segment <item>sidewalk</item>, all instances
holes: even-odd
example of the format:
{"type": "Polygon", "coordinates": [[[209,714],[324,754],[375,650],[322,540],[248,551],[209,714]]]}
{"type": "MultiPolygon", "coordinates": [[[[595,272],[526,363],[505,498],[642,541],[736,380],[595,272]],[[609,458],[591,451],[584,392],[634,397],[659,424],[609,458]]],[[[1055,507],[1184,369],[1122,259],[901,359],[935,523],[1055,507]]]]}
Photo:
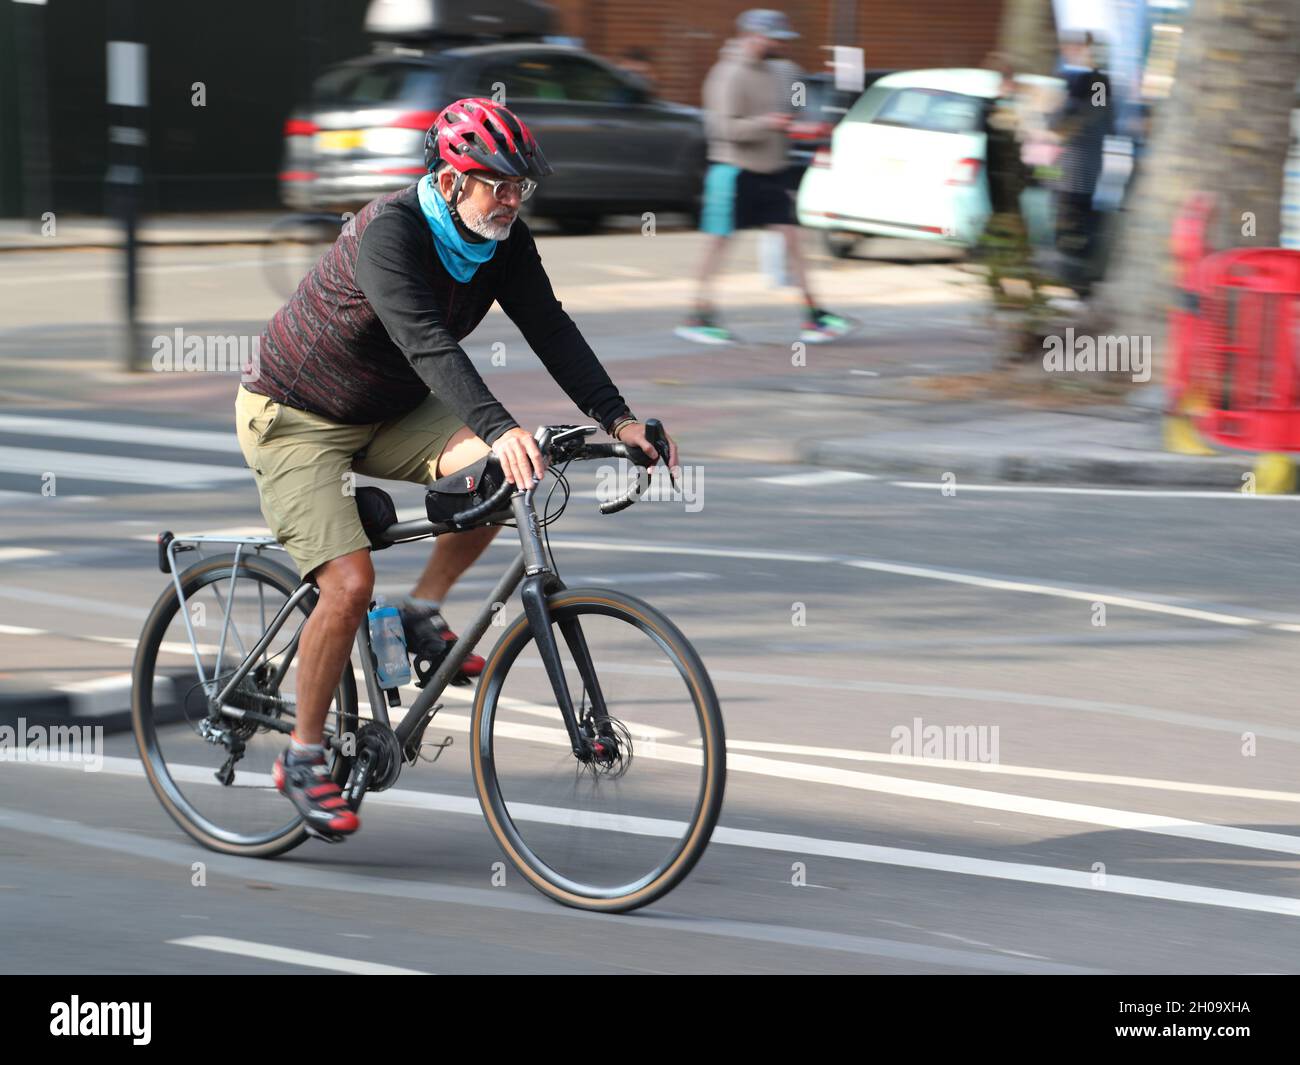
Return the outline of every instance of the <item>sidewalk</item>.
{"type": "MultiPolygon", "coordinates": [[[[288,211],[266,211],[262,212],[166,215],[145,217],[140,222],[139,239],[143,245],[192,245],[265,243],[270,240],[272,222],[287,215],[288,211]]],[[[30,250],[40,251],[94,248],[120,248],[122,244],[122,227],[115,219],[97,216],[59,216],[54,220],[55,234],[51,236],[41,234],[41,222],[24,219],[0,219],[0,252],[30,250]]]]}
{"type": "MultiPolygon", "coordinates": [[[[285,208],[262,211],[146,215],[140,220],[138,238],[144,246],[164,246],[242,244],[259,244],[272,242],[272,224],[296,213],[285,208]]],[[[61,215],[55,219],[55,235],[43,235],[41,220],[0,218],[0,252],[120,248],[123,241],[121,223],[110,217],[61,215]]],[[[604,230],[636,231],[642,223],[637,216],[611,216],[604,219],[604,230]]],[[[667,231],[681,224],[684,217],[667,212],[662,223],[667,231]]],[[[539,219],[531,228],[550,234],[555,224],[539,219]]]]}
{"type": "Polygon", "coordinates": [[[937,481],[946,474],[979,482],[1035,482],[1065,485],[1146,487],[1150,488],[1241,490],[1243,474],[1251,470],[1257,457],[1247,451],[1195,457],[1164,451],[1160,416],[1123,407],[1096,407],[1073,411],[1027,411],[1008,406],[997,414],[938,423],[919,416],[917,425],[846,436],[803,440],[800,458],[810,464],[937,481]]]}

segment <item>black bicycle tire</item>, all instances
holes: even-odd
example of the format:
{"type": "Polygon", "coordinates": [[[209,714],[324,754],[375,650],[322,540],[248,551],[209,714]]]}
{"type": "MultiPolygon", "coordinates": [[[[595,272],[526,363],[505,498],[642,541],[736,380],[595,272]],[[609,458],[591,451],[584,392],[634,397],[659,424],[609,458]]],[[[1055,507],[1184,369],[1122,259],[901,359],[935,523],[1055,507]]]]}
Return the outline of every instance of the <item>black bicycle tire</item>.
{"type": "MultiPolygon", "coordinates": [[[[133,733],[146,777],[165,810],[188,835],[212,851],[249,857],[273,858],[296,847],[310,838],[300,816],[285,832],[261,844],[237,844],[212,835],[185,813],[159,777],[160,763],[165,772],[165,760],[157,749],[155,725],[148,711],[152,709],[152,690],[159,647],[178,605],[174,584],[169,583],[154,605],[144,625],[133,665],[131,713],[133,733]],[[148,670],[149,685],[142,684],[144,670],[148,670]]],[[[246,569],[260,574],[288,597],[301,581],[288,568],[254,554],[240,559],[241,577],[246,569]]],[[[187,600],[212,575],[230,574],[234,561],[233,553],[206,559],[181,572],[180,579],[187,600]]],[[[341,720],[350,720],[353,733],[359,727],[356,682],[351,670],[345,669],[340,679],[339,710],[341,720]]],[[[338,756],[331,776],[342,787],[349,774],[352,760],[338,756]]],[[[315,606],[315,592],[302,601],[310,608],[315,606]]],[[[179,796],[180,790],[172,781],[172,788],[179,796]]]]}
{"type": "Polygon", "coordinates": [[[640,600],[614,590],[579,587],[552,594],[547,600],[554,619],[580,609],[582,605],[601,607],[593,612],[626,619],[644,632],[657,628],[661,645],[692,683],[697,709],[706,733],[702,749],[707,759],[704,782],[686,842],[663,871],[646,885],[629,894],[613,896],[598,889],[588,896],[574,893],[553,882],[544,863],[519,852],[532,853],[514,828],[502,802],[491,763],[491,733],[482,727],[490,705],[494,707],[510,665],[533,636],[527,617],[520,615],[507,629],[489,655],[477,687],[470,724],[470,756],[475,789],[490,831],[517,870],[539,891],[558,902],[579,909],[612,913],[627,912],[652,903],[679,885],[699,861],[707,847],[721,811],[726,779],[726,747],[723,721],[717,697],[701,659],[687,639],[664,614],[640,600]]]}

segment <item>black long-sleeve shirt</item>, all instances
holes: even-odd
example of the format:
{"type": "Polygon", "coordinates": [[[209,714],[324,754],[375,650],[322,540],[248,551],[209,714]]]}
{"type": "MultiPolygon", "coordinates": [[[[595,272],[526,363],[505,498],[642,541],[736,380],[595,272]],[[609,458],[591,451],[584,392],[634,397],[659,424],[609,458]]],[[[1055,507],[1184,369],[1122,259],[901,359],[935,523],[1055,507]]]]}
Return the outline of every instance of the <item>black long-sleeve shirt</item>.
{"type": "Polygon", "coordinates": [[[465,284],[455,281],[442,264],[433,243],[433,235],[419,205],[415,186],[373,200],[359,211],[268,324],[260,339],[258,376],[245,387],[284,404],[351,425],[389,421],[417,407],[431,391],[444,401],[476,434],[489,443],[518,424],[492,394],[458,342],[480,323],[495,299],[554,378],[581,411],[608,429],[628,407],[553,291],[529,229],[516,219],[509,236],[465,284]]]}

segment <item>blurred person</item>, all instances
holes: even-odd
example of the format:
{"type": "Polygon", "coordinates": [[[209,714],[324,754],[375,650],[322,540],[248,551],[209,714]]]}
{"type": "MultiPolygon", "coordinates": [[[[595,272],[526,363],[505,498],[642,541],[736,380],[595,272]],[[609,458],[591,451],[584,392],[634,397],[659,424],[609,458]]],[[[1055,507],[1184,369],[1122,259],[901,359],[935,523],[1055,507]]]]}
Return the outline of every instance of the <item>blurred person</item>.
{"type": "MultiPolygon", "coordinates": [[[[765,62],[773,77],[774,93],[774,111],[787,113],[792,120],[786,130],[788,135],[798,123],[802,108],[796,104],[796,89],[801,85],[804,72],[801,67],[786,54],[785,42],[775,42],[775,51],[766,58],[765,62]]],[[[759,257],[761,269],[778,288],[790,286],[790,275],[787,264],[785,236],[775,227],[767,227],[759,234],[759,257]]],[[[794,199],[804,168],[789,160],[782,176],[788,195],[794,199]]],[[[806,83],[803,87],[806,95],[806,83]]]]}
{"type": "Polygon", "coordinates": [[[1000,75],[998,96],[989,101],[983,112],[982,124],[986,139],[985,165],[991,212],[977,246],[978,257],[985,263],[994,297],[1001,304],[1015,301],[1003,284],[1004,278],[1027,282],[1033,291],[1037,290],[1037,275],[1033,269],[1022,200],[1031,180],[1031,171],[1025,162],[1020,126],[1020,102],[1014,70],[1009,57],[996,52],[986,59],[984,66],[1000,75]]]}
{"type": "MultiPolygon", "coordinates": [[[[644,430],[552,290],[531,233],[517,215],[521,204],[552,170],[528,127],[505,107],[477,97],[448,105],[425,136],[426,175],[409,188],[381,196],[362,208],[270,322],[261,338],[259,376],[237,392],[236,430],[245,460],[254,473],[264,517],[303,575],[315,579],[321,595],[301,633],[296,727],[274,767],[275,786],[291,800],[313,835],[337,842],[360,826],[327,772],[322,724],[372,596],[375,571],[354,495],[344,490],[351,473],[426,484],[495,453],[509,482],[529,488],[546,473],[538,445],[489,390],[459,343],[498,301],[555,380],[580,409],[617,439],[654,455],[644,430]]],[[[457,639],[440,613],[443,597],[499,531],[491,527],[438,536],[424,574],[398,605],[409,648],[437,666],[457,639]]],[[[469,655],[462,674],[480,674],[484,660],[469,655]]]]}
{"type": "Polygon", "coordinates": [[[709,137],[709,168],[706,175],[701,230],[710,236],[698,272],[694,315],[675,331],[678,336],[703,344],[730,344],[735,336],[717,322],[711,299],[712,280],[720,267],[730,237],[738,228],[775,227],[784,240],[787,271],[803,292],[805,307],[801,340],[810,343],[826,342],[851,332],[856,323],[820,308],[810,291],[793,206],[788,191],[788,149],[786,132],[792,116],[774,105],[774,75],[764,60],[778,53],[784,42],[797,38],[783,12],[753,8],[737,18],[738,36],[726,42],[703,87],[709,137]]]}
{"type": "Polygon", "coordinates": [[[1066,84],[1064,104],[1052,125],[1061,146],[1055,183],[1056,248],[1059,256],[1061,279],[1082,298],[1089,294],[1094,277],[1100,219],[1093,202],[1102,168],[1105,137],[1112,132],[1114,110],[1109,79],[1094,65],[1092,33],[1073,31],[1063,36],[1061,74],[1066,84]]]}

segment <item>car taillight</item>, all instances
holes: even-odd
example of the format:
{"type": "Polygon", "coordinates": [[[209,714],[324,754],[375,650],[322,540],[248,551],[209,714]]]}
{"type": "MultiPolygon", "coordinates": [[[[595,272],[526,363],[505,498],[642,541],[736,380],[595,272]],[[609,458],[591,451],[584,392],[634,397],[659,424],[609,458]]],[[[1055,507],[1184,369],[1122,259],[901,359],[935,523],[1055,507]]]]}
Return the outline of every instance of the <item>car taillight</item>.
{"type": "Polygon", "coordinates": [[[810,166],[816,168],[831,168],[831,151],[827,148],[820,148],[815,151],[810,166]]]}
{"type": "Polygon", "coordinates": [[[307,120],[295,119],[290,119],[285,122],[284,131],[284,136],[308,136],[313,135],[319,130],[315,123],[307,120]]]}
{"type": "Polygon", "coordinates": [[[946,184],[951,185],[971,185],[978,179],[982,161],[975,158],[963,158],[955,164],[946,184]]]}
{"type": "Polygon", "coordinates": [[[388,125],[390,128],[411,129],[423,132],[433,125],[438,113],[437,111],[412,111],[398,114],[388,125]]]}

